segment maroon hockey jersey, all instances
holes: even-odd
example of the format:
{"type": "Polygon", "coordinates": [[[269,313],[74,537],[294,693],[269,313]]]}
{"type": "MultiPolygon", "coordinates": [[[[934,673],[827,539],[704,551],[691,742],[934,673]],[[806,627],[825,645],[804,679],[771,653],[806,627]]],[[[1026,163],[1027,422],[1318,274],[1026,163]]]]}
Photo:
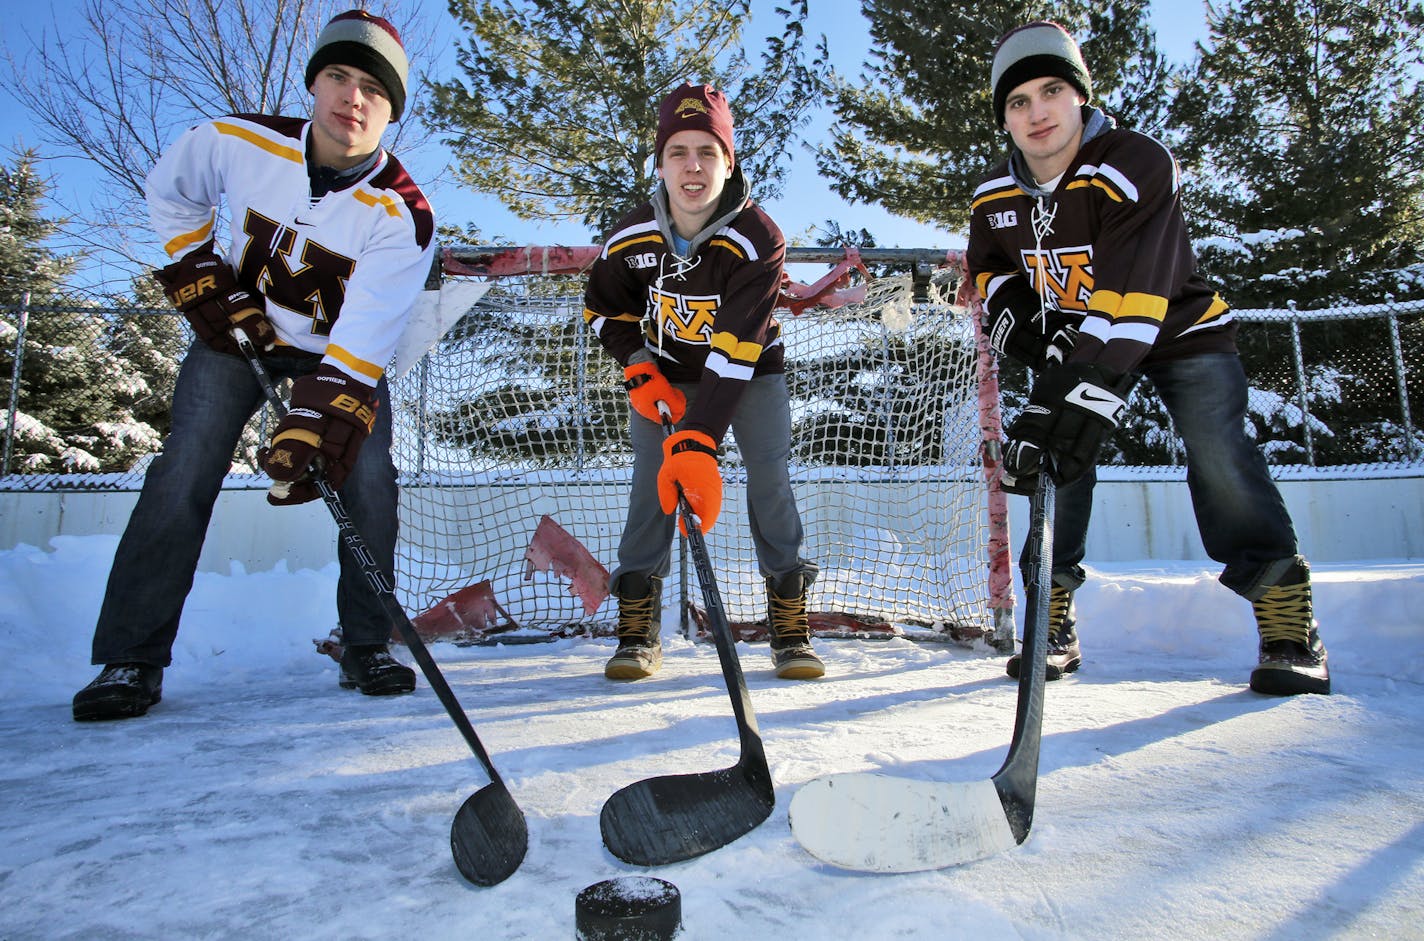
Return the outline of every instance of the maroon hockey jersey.
{"type": "Polygon", "coordinates": [[[783,372],[784,365],[779,323],[774,319],[785,256],[785,238],[770,217],[747,198],[747,184],[738,167],[729,180],[716,216],[690,241],[685,258],[674,250],[663,186],[651,200],[626,216],[613,228],[588,276],[584,317],[608,352],[623,366],[649,356],[671,383],[698,383],[697,399],[680,427],[701,431],[720,442],[726,431],[747,383],[754,376],[783,372]]]}
{"type": "Polygon", "coordinates": [[[1123,373],[1135,370],[1144,360],[1234,350],[1236,325],[1227,305],[1198,272],[1181,208],[1178,169],[1170,152],[1152,137],[1115,127],[1111,119],[1096,109],[1085,107],[1085,131],[1079,152],[1051,191],[1039,188],[1014,152],[982,181],[973,194],[967,262],[985,305],[1008,305],[1026,324],[1042,308],[1081,317],[1080,336],[1068,361],[1094,363],[1123,373]]]}

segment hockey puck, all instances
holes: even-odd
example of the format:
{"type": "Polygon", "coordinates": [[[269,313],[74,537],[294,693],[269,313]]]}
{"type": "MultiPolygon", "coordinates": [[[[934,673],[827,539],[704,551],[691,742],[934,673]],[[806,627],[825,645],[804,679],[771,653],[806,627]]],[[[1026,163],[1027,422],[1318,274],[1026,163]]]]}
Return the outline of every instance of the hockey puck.
{"type": "Polygon", "coordinates": [[[576,936],[579,941],[663,941],[674,938],[681,929],[681,903],[679,890],[672,883],[652,877],[634,876],[603,881],[584,888],[576,897],[576,936]]]}

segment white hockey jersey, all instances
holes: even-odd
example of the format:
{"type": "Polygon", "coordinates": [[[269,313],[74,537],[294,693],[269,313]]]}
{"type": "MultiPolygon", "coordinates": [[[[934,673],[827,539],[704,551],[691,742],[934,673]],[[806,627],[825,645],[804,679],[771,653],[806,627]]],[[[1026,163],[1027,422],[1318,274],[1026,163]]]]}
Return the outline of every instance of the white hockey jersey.
{"type": "Polygon", "coordinates": [[[229,228],[226,256],[243,287],[264,297],[266,311],[281,344],[324,355],[324,362],[374,387],[391,360],[409,312],[430,273],[435,250],[433,214],[422,192],[397,160],[383,150],[370,171],[345,187],[313,200],[305,157],[309,120],[255,115],[235,115],[208,121],[189,129],[165,152],[146,179],[146,193],[152,222],[169,255],[176,259],[214,239],[222,253],[222,239],[215,239],[219,204],[226,198],[229,228]]]}

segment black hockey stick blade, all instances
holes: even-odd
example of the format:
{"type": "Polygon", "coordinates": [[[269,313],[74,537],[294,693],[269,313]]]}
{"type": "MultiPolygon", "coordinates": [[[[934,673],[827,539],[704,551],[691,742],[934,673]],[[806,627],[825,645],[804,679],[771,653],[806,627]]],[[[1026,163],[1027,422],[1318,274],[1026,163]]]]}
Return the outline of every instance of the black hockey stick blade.
{"type": "MultiPolygon", "coordinates": [[[[443,706],[492,782],[470,797],[458,811],[451,830],[452,851],[458,869],[468,880],[479,885],[494,885],[514,872],[527,851],[527,825],[522,813],[499,776],[465,712],[396,596],[390,579],[375,560],[340,496],[315,466],[315,485],[337,526],[340,539],[357,562],[389,621],[396,627],[443,706]]],[[[244,332],[236,328],[231,332],[270,404],[280,418],[287,410],[252,344],[244,332]]]]}
{"type": "Polygon", "coordinates": [[[740,764],[717,771],[661,776],[638,781],[619,790],[605,802],[599,820],[604,843],[617,858],[634,865],[653,866],[688,860],[729,844],[754,829],[770,815],[775,801],[770,789],[757,783],[740,764]]]}
{"type": "Polygon", "coordinates": [[[453,859],[460,874],[471,883],[482,886],[496,885],[515,873],[525,856],[528,843],[527,825],[524,815],[503,783],[498,781],[482,788],[467,799],[457,812],[451,826],[451,843],[453,859]]]}
{"type": "MultiPolygon", "coordinates": [[[[774,805],[774,789],[756,719],[699,522],[679,487],[679,507],[685,522],[689,544],[738,730],[741,752],[738,762],[729,768],[708,772],[659,776],[639,781],[620,789],[605,803],[599,818],[604,844],[614,856],[628,863],[646,866],[661,865],[694,858],[739,839],[769,817],[774,805]]],[[[672,423],[664,411],[664,432],[672,433],[672,423]]]]}
{"type": "Polygon", "coordinates": [[[799,789],[789,804],[791,830],[805,849],[818,859],[844,869],[879,872],[914,872],[965,864],[1009,849],[1026,841],[1031,827],[1036,792],[1047,648],[1048,598],[1051,586],[1051,557],[1054,487],[1045,472],[1032,501],[1030,537],[1036,553],[1029,572],[1023,660],[1020,672],[1014,734],[1004,763],[991,780],[948,782],[916,780],[871,773],[845,773],[816,778],[799,789]]]}

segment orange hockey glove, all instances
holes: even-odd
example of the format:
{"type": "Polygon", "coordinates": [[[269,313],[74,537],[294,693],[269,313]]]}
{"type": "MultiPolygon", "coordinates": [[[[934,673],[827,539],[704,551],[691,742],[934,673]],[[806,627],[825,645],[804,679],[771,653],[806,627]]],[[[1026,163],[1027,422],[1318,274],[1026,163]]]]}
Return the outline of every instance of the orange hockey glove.
{"type": "Polygon", "coordinates": [[[659,401],[666,403],[670,411],[671,422],[680,422],[686,411],[686,397],[681,391],[672,386],[654,363],[638,363],[624,368],[625,379],[624,386],[628,393],[631,405],[639,415],[655,423],[660,423],[662,419],[657,407],[659,401]]]}
{"type": "MultiPolygon", "coordinates": [[[[723,487],[716,459],[716,442],[705,433],[694,431],[679,431],[668,437],[663,444],[664,459],[657,481],[660,505],[665,513],[674,514],[678,508],[678,484],[692,509],[700,521],[701,530],[705,533],[711,530],[720,512],[723,495],[723,487]]],[[[685,520],[679,519],[679,525],[684,535],[688,534],[685,520]]]]}
{"type": "Polygon", "coordinates": [[[374,390],[328,365],[321,365],[315,373],[299,378],[293,383],[290,409],[277,427],[270,446],[259,450],[258,460],[275,483],[291,484],[290,488],[274,487],[267,500],[274,505],[294,505],[315,499],[320,495],[312,481],[311,463],[320,457],[325,479],[335,489],[339,489],[353,467],[361,446],[375,426],[377,403],[374,390]]]}

